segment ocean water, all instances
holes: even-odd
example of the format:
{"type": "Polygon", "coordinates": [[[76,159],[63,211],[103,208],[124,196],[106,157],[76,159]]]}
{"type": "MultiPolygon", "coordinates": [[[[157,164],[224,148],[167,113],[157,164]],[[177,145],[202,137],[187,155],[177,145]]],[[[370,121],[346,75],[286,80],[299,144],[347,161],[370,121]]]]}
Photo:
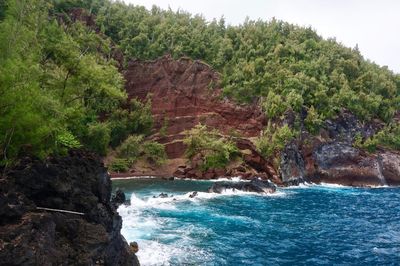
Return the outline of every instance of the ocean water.
{"type": "Polygon", "coordinates": [[[130,206],[121,205],[118,211],[123,219],[122,233],[128,241],[137,241],[140,249],[137,254],[142,265],[326,265],[400,265],[400,188],[356,188],[322,185],[305,185],[298,187],[278,189],[277,193],[270,195],[261,195],[228,191],[222,195],[205,192],[212,182],[184,180],[166,181],[155,179],[133,179],[129,180],[113,180],[113,189],[118,187],[124,190],[131,202],[130,206]],[[174,196],[167,198],[152,198],[162,192],[174,196]],[[192,199],[188,197],[191,191],[199,191],[199,195],[192,199]]]}

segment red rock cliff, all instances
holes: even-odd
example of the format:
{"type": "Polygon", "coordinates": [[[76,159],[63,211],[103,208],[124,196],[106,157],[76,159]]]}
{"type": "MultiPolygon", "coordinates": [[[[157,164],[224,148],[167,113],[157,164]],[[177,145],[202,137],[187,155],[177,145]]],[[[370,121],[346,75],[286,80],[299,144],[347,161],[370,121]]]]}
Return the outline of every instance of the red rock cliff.
{"type": "Polygon", "coordinates": [[[219,75],[209,66],[199,61],[195,61],[185,58],[175,60],[167,55],[155,61],[131,61],[124,74],[126,81],[126,89],[130,98],[138,98],[143,101],[149,96],[152,102],[152,111],[155,123],[154,129],[156,133],[162,126],[166,124],[166,136],[153,135],[157,140],[166,145],[167,154],[169,158],[183,157],[184,149],[182,141],[184,131],[192,128],[199,123],[215,128],[225,134],[234,133],[244,137],[257,137],[265,124],[265,119],[261,110],[257,105],[240,106],[222,97],[219,85],[219,75]]]}

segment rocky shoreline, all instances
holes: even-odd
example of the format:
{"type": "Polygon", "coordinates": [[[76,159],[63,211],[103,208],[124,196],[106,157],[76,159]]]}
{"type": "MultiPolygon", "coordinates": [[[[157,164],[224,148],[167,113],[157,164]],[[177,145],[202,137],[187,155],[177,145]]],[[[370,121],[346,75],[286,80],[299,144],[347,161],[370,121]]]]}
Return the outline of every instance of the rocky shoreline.
{"type": "Polygon", "coordinates": [[[0,260],[2,265],[139,265],[137,257],[120,232],[122,225],[122,220],[116,210],[119,203],[111,200],[111,180],[99,157],[83,151],[74,150],[64,157],[55,157],[42,161],[29,158],[25,158],[15,167],[2,176],[0,182],[0,260]]]}
{"type": "MultiPolygon", "coordinates": [[[[222,96],[219,74],[209,66],[199,61],[183,58],[176,60],[168,55],[155,60],[149,61],[132,60],[123,72],[126,80],[125,87],[129,97],[144,101],[151,100],[154,125],[152,133],[148,138],[164,144],[167,157],[166,163],[160,166],[147,166],[135,165],[126,173],[111,173],[112,177],[150,176],[198,179],[215,179],[223,177],[241,177],[248,180],[257,177],[272,181],[279,186],[294,185],[304,181],[316,183],[324,182],[352,186],[365,186],[400,185],[400,152],[377,148],[376,152],[370,153],[353,146],[356,136],[365,139],[372,136],[383,127],[383,122],[376,120],[366,123],[357,119],[355,115],[344,110],[334,119],[326,120],[316,135],[309,134],[305,128],[306,109],[297,122],[294,112],[286,112],[282,121],[271,121],[283,125],[287,125],[292,129],[296,124],[300,129],[300,135],[286,146],[281,152],[265,159],[257,149],[255,140],[266,126],[268,119],[257,104],[241,105],[222,96]],[[186,146],[183,142],[186,131],[200,123],[214,130],[215,129],[235,143],[240,155],[240,160],[221,168],[202,170],[201,166],[204,159],[201,155],[188,160],[185,155],[186,146]],[[164,134],[159,133],[163,127],[164,134]],[[208,88],[213,83],[213,89],[208,88]]],[[[394,119],[400,120],[400,113],[394,119]]]]}

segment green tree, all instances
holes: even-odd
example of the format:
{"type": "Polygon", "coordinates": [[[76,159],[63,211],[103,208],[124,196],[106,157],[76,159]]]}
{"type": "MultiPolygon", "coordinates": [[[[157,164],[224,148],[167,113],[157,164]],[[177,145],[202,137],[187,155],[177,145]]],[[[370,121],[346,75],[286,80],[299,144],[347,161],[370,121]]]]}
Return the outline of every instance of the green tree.
{"type": "Polygon", "coordinates": [[[150,140],[144,140],[144,135],[130,135],[117,149],[117,157],[126,159],[129,163],[129,167],[138,160],[143,159],[151,163],[156,165],[160,165],[164,163],[167,158],[164,145],[150,140]]]}
{"type": "Polygon", "coordinates": [[[305,126],[308,131],[313,134],[318,134],[321,127],[323,123],[323,118],[322,120],[319,114],[318,114],[313,106],[311,106],[307,111],[307,115],[304,121],[305,126]]]}
{"type": "Polygon", "coordinates": [[[186,131],[186,136],[183,141],[187,147],[186,151],[186,155],[188,158],[192,158],[197,155],[200,155],[204,160],[201,166],[201,170],[206,170],[212,168],[223,168],[239,154],[236,145],[230,140],[220,135],[218,131],[209,129],[204,125],[199,124],[187,132],[186,131]]]}
{"type": "Polygon", "coordinates": [[[108,124],[96,122],[88,125],[88,130],[87,135],[85,139],[85,143],[86,147],[87,147],[98,154],[104,156],[107,154],[107,149],[109,145],[110,141],[110,135],[111,131],[108,124]]]}
{"type": "Polygon", "coordinates": [[[280,153],[283,149],[290,141],[296,137],[297,133],[293,130],[287,125],[283,125],[282,127],[273,126],[270,122],[256,142],[256,146],[262,155],[267,158],[280,153]]]}
{"type": "Polygon", "coordinates": [[[45,23],[47,6],[45,1],[8,1],[7,15],[0,25],[0,151],[1,159],[0,164],[6,165],[14,160],[21,152],[43,157],[55,149],[57,132],[63,127],[58,122],[56,108],[58,103],[46,94],[41,93],[39,79],[40,69],[37,63],[41,56],[40,43],[40,33],[45,23]]]}

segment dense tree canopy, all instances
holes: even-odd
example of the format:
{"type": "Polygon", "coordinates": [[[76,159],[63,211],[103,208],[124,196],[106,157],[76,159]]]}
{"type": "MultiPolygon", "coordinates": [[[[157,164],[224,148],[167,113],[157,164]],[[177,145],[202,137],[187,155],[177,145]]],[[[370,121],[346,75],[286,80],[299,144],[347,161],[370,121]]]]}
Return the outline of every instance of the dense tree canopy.
{"type": "Polygon", "coordinates": [[[154,6],[150,11],[142,7],[117,2],[104,2],[97,14],[98,27],[120,47],[128,60],[132,58],[145,59],[154,59],[165,54],[170,54],[174,57],[188,56],[194,59],[201,59],[213,67],[222,74],[222,84],[225,95],[233,98],[242,103],[257,102],[262,106],[268,118],[279,121],[288,110],[294,111],[298,120],[301,115],[304,120],[304,128],[316,135],[326,119],[333,118],[343,109],[347,109],[364,122],[377,118],[389,124],[400,107],[400,75],[363,58],[358,49],[345,47],[334,39],[324,39],[311,29],[298,26],[274,19],[267,21],[246,19],[240,26],[226,25],[223,18],[209,22],[199,15],[194,16],[182,11],[162,10],[154,6]]]}
{"type": "MultiPolygon", "coordinates": [[[[165,54],[170,54],[174,57],[187,56],[205,61],[222,74],[222,83],[224,94],[242,103],[259,102],[269,119],[280,119],[285,112],[292,110],[298,115],[305,114],[305,128],[312,133],[317,133],[324,120],[333,117],[344,107],[365,121],[378,118],[389,123],[400,108],[400,76],[363,58],[357,48],[348,48],[332,39],[324,40],[310,28],[304,28],[273,19],[269,21],[252,21],[248,19],[238,26],[226,25],[223,18],[209,22],[201,16],[180,11],[164,10],[154,6],[151,10],[117,1],[96,0],[0,0],[0,166],[11,162],[21,154],[29,152],[41,157],[51,153],[61,153],[70,148],[84,146],[104,155],[110,146],[116,148],[131,134],[149,134],[152,124],[149,105],[134,101],[129,104],[123,86],[123,79],[112,57],[112,47],[122,50],[126,62],[131,59],[154,59],[165,54]],[[89,27],[83,23],[70,19],[69,14],[78,8],[83,8],[87,14],[94,16],[97,25],[89,27]]],[[[374,142],[392,143],[378,136],[374,142]]],[[[274,137],[272,133],[264,137],[267,141],[274,137]]],[[[392,132],[397,132],[397,126],[390,126],[392,132]]]]}
{"type": "Polygon", "coordinates": [[[208,23],[203,17],[180,11],[176,12],[170,10],[164,11],[154,6],[150,11],[140,6],[126,5],[120,2],[107,2],[98,10],[97,21],[102,30],[115,41],[129,58],[153,59],[168,53],[175,57],[188,56],[194,59],[202,59],[222,73],[224,92],[241,102],[260,101],[265,108],[267,115],[272,118],[279,117],[289,108],[299,112],[303,107],[307,110],[311,108],[322,119],[333,117],[343,107],[355,113],[360,118],[366,120],[377,117],[389,122],[400,105],[400,76],[393,73],[385,67],[381,67],[364,59],[356,48],[347,48],[332,39],[325,40],[319,36],[310,28],[304,28],[273,19],[267,22],[247,20],[239,26],[226,26],[223,18],[208,23]]]}
{"type": "Polygon", "coordinates": [[[221,135],[216,129],[212,130],[204,125],[199,124],[186,133],[186,137],[183,141],[187,147],[186,156],[191,159],[195,156],[200,155],[202,162],[200,166],[201,170],[206,170],[216,168],[224,168],[232,160],[239,154],[239,152],[233,141],[227,138],[221,136],[221,135]]]}
{"type": "MultiPolygon", "coordinates": [[[[123,79],[114,62],[108,55],[110,51],[110,41],[79,22],[70,23],[56,15],[52,16],[55,7],[52,2],[43,0],[19,1],[7,1],[7,9],[5,18],[0,24],[0,165],[5,165],[21,154],[29,153],[41,157],[51,153],[62,153],[69,149],[84,146],[104,156],[111,141],[118,144],[130,134],[148,130],[152,123],[148,108],[138,102],[133,103],[131,108],[121,110],[122,104],[126,105],[127,96],[123,88],[123,79]],[[133,118],[120,121],[117,112],[123,116],[133,118]],[[114,124],[122,125],[123,130],[116,131],[114,124]],[[98,119],[105,114],[111,114],[108,119],[98,119]]],[[[56,4],[64,1],[56,1],[56,4]]]]}

